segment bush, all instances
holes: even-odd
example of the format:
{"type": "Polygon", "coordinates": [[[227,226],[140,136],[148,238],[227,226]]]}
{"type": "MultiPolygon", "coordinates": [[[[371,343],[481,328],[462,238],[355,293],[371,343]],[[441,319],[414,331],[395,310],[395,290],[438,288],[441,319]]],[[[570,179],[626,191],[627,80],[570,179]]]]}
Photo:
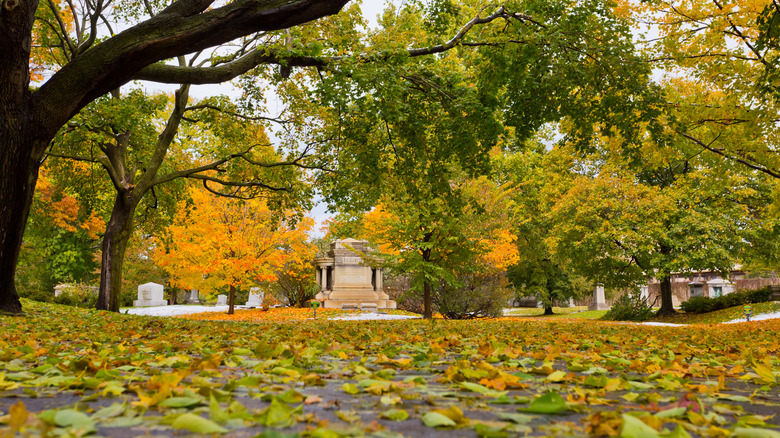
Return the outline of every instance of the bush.
{"type": "Polygon", "coordinates": [[[40,302],[53,302],[55,297],[53,291],[46,291],[38,289],[23,289],[19,288],[19,293],[20,297],[40,302]]]}
{"type": "Polygon", "coordinates": [[[497,317],[502,316],[503,309],[509,300],[514,296],[514,292],[508,288],[506,278],[501,274],[486,275],[470,274],[462,277],[460,286],[454,286],[442,284],[433,294],[432,300],[434,305],[443,316],[448,319],[469,319],[483,317],[497,317]]]}
{"type": "Polygon", "coordinates": [[[60,296],[54,297],[53,302],[64,305],[85,308],[93,308],[96,306],[97,298],[97,288],[88,286],[83,284],[69,284],[64,287],[60,296]]]}
{"type": "Polygon", "coordinates": [[[705,313],[753,303],[759,303],[768,301],[771,290],[767,287],[761,289],[740,291],[721,296],[717,298],[699,297],[694,297],[681,304],[681,309],[687,313],[705,313]]]}
{"type": "Polygon", "coordinates": [[[646,299],[642,298],[640,290],[633,290],[624,294],[618,298],[611,308],[601,319],[605,320],[620,321],[644,321],[653,316],[653,309],[647,303],[646,299]]]}

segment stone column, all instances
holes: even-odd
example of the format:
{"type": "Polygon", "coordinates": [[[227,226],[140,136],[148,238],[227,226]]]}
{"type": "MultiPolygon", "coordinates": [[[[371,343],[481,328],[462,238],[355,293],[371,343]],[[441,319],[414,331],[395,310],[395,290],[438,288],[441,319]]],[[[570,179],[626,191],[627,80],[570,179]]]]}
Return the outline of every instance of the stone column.
{"type": "Polygon", "coordinates": [[[329,269],[325,266],[320,266],[320,282],[321,288],[323,291],[327,290],[327,269],[329,269]]]}
{"type": "Polygon", "coordinates": [[[317,284],[321,286],[321,268],[320,266],[316,266],[315,271],[315,280],[317,284]]]}
{"type": "Polygon", "coordinates": [[[649,298],[649,285],[641,285],[640,288],[640,296],[644,301],[644,302],[648,304],[649,298]]]}
{"type": "Polygon", "coordinates": [[[610,308],[606,303],[604,289],[603,285],[597,285],[594,287],[593,298],[593,305],[589,306],[589,310],[606,310],[610,308]]]}
{"type": "Polygon", "coordinates": [[[381,293],[383,290],[383,275],[382,268],[380,267],[376,269],[376,278],[375,282],[376,286],[376,290],[381,293]]]}

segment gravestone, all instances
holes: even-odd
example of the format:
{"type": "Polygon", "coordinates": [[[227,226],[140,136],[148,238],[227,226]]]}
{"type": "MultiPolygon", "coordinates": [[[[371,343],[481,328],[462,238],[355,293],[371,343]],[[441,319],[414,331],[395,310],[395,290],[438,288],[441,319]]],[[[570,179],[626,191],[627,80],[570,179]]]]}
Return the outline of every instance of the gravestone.
{"type": "Polygon", "coordinates": [[[184,300],[185,304],[198,304],[200,303],[199,298],[199,291],[194,289],[193,290],[187,291],[185,292],[185,296],[184,300]]]}
{"type": "Polygon", "coordinates": [[[589,305],[589,310],[607,310],[611,308],[606,303],[604,289],[603,285],[598,285],[594,287],[593,298],[593,304],[589,305]]]}
{"type": "Polygon", "coordinates": [[[139,307],[158,306],[164,306],[169,304],[164,298],[164,286],[162,285],[151,282],[138,286],[138,300],[133,301],[133,306],[139,307]]]}
{"type": "Polygon", "coordinates": [[[571,297],[569,298],[568,307],[576,307],[576,305],[574,301],[573,297],[571,297]]]}
{"type": "Polygon", "coordinates": [[[264,298],[264,292],[261,291],[260,288],[251,288],[249,293],[248,300],[246,303],[246,308],[257,308],[262,307],[263,302],[264,298]]]}
{"type": "Polygon", "coordinates": [[[321,289],[314,299],[323,302],[323,308],[359,308],[364,304],[375,304],[377,309],[396,309],[396,303],[384,292],[382,266],[371,266],[371,251],[367,241],[351,239],[337,240],[330,245],[329,256],[315,259],[316,270],[315,277],[321,289]]]}
{"type": "Polygon", "coordinates": [[[226,306],[227,304],[227,296],[225,295],[218,295],[216,305],[219,306],[226,306]]]}
{"type": "Polygon", "coordinates": [[[63,289],[67,286],[64,284],[59,284],[54,287],[54,295],[55,297],[59,297],[63,292],[63,289]]]}

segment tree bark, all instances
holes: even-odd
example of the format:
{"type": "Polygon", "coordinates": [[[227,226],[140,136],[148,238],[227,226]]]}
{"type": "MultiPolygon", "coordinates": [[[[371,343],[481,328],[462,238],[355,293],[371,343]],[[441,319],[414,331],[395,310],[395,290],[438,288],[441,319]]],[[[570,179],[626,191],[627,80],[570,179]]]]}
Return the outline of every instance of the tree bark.
{"type": "Polygon", "coordinates": [[[229,308],[227,314],[232,315],[234,314],[234,310],[235,298],[236,290],[235,285],[231,284],[229,290],[229,296],[228,300],[229,308]]]}
{"type": "Polygon", "coordinates": [[[674,315],[677,313],[673,307],[672,291],[671,276],[667,274],[660,284],[661,294],[661,307],[657,313],[657,316],[665,316],[674,315]]]}
{"type": "Polygon", "coordinates": [[[545,304],[544,307],[544,315],[551,315],[555,314],[553,312],[552,305],[545,304]]]}
{"type": "Polygon", "coordinates": [[[4,126],[0,131],[0,163],[2,167],[0,174],[0,311],[10,313],[22,313],[22,308],[15,285],[15,277],[16,267],[37,179],[39,162],[23,150],[31,148],[23,136],[24,131],[14,129],[8,119],[0,116],[4,126]]]}
{"type": "Polygon", "coordinates": [[[31,112],[34,101],[29,89],[29,58],[32,40],[31,33],[37,0],[25,1],[1,0],[0,5],[0,311],[17,314],[23,312],[15,285],[15,273],[24,231],[33,197],[41,155],[47,142],[40,143],[41,130],[36,124],[31,112]]]}
{"type": "Polygon", "coordinates": [[[430,282],[426,280],[423,286],[423,305],[424,309],[423,318],[426,319],[432,319],[432,288],[430,282]]]}
{"type": "Polygon", "coordinates": [[[139,202],[124,192],[119,192],[116,197],[113,208],[111,217],[107,225],[102,245],[101,276],[99,294],[96,309],[118,312],[120,301],[122,281],[123,266],[127,245],[132,233],[134,213],[139,202]]]}

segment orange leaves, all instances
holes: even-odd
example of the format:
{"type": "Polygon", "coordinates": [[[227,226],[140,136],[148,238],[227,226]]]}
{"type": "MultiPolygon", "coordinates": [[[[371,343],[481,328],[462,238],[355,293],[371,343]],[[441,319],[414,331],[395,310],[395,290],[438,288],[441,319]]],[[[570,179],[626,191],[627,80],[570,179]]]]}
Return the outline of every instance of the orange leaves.
{"type": "Polygon", "coordinates": [[[167,246],[160,246],[154,257],[157,264],[161,266],[171,275],[173,284],[187,288],[196,288],[208,295],[228,286],[245,289],[276,280],[275,271],[297,256],[310,255],[306,247],[307,233],[313,222],[306,217],[293,228],[288,225],[288,216],[284,215],[279,223],[273,218],[274,214],[263,200],[238,201],[233,199],[213,197],[204,191],[192,189],[190,193],[193,204],[189,210],[182,204],[173,224],[168,228],[169,237],[167,246]]]}
{"type": "MultiPolygon", "coordinates": [[[[305,308],[273,308],[266,311],[259,309],[237,309],[233,315],[217,312],[210,312],[183,316],[183,318],[197,320],[224,321],[261,322],[292,322],[313,319],[313,310],[305,308]]],[[[338,309],[321,309],[317,309],[317,319],[324,319],[349,313],[338,309]]]]}

